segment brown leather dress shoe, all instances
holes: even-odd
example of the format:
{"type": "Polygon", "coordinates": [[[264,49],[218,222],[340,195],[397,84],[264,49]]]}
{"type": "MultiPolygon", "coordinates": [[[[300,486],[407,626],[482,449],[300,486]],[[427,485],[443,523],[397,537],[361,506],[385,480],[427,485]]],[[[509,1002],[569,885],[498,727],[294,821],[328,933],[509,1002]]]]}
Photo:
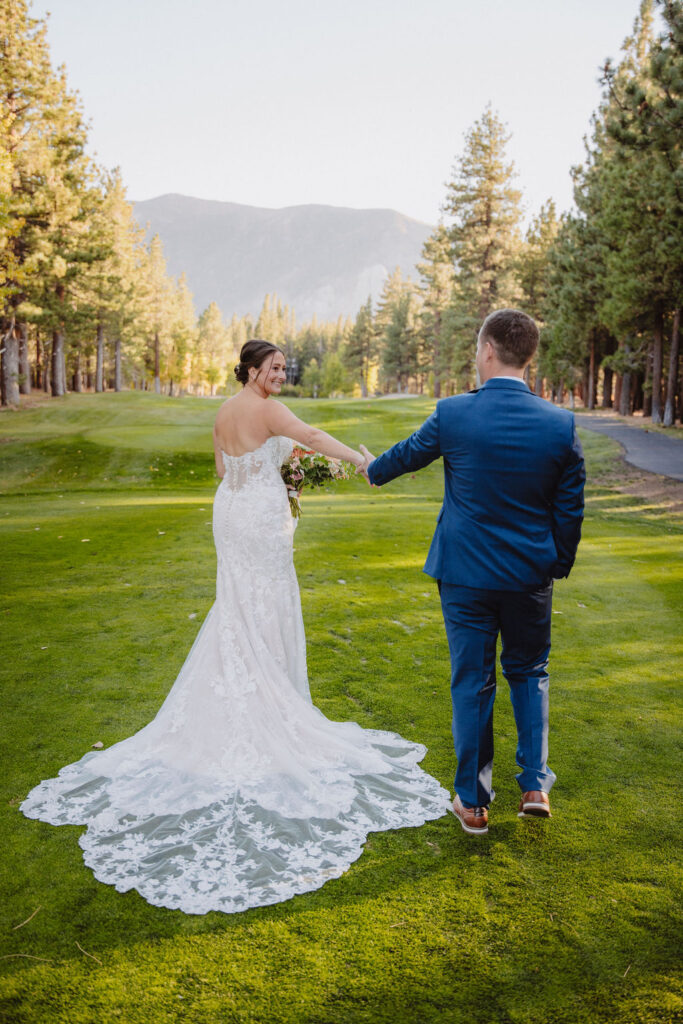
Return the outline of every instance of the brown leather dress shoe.
{"type": "Polygon", "coordinates": [[[463,830],[472,835],[485,835],[488,831],[488,811],[486,807],[466,808],[462,803],[457,793],[452,804],[454,813],[459,820],[463,830]]]}
{"type": "Polygon", "coordinates": [[[523,793],[519,806],[518,817],[536,817],[547,818],[551,816],[548,794],[542,791],[528,791],[523,793]]]}

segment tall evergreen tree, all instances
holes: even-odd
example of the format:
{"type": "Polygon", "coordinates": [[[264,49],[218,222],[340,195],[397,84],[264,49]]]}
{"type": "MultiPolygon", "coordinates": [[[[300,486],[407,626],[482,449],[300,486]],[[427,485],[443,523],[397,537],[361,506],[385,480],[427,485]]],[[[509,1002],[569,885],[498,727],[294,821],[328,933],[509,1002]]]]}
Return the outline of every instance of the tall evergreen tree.
{"type": "Polygon", "coordinates": [[[651,339],[651,415],[654,423],[663,422],[662,393],[665,324],[672,325],[672,353],[666,403],[666,422],[673,423],[673,402],[678,376],[678,334],[683,293],[683,177],[681,173],[680,141],[683,136],[683,5],[677,0],[659,0],[666,31],[656,39],[653,27],[654,5],[652,0],[643,0],[632,37],[625,42],[625,57],[615,69],[608,61],[603,70],[603,81],[609,94],[604,105],[606,131],[612,143],[612,158],[607,169],[611,186],[606,190],[603,220],[607,232],[619,240],[608,258],[609,301],[605,305],[605,314],[617,328],[649,327],[651,339]]]}
{"type": "Polygon", "coordinates": [[[416,293],[405,289],[391,307],[391,319],[384,333],[384,341],[381,367],[382,377],[387,388],[392,388],[400,394],[408,391],[410,378],[419,375],[419,315],[420,305],[416,293]]]}
{"type": "Polygon", "coordinates": [[[221,312],[216,303],[212,302],[201,314],[197,327],[195,353],[192,372],[193,380],[201,387],[204,383],[208,384],[212,397],[218,384],[227,377],[228,363],[232,350],[230,334],[223,321],[221,312]]]}
{"type": "Polygon", "coordinates": [[[86,334],[88,352],[94,348],[95,358],[94,385],[97,392],[104,390],[106,341],[113,345],[115,390],[122,390],[124,359],[131,369],[140,356],[137,340],[144,330],[144,316],[140,269],[144,261],[144,233],[135,220],[119,170],[102,174],[100,203],[89,221],[89,235],[98,240],[103,258],[92,265],[76,282],[88,313],[86,334]]]}
{"type": "Polygon", "coordinates": [[[2,175],[4,185],[0,221],[0,357],[3,404],[16,403],[19,397],[19,338],[23,333],[24,304],[31,282],[38,276],[37,258],[40,254],[48,217],[45,201],[45,188],[50,168],[50,157],[47,138],[49,131],[49,109],[55,87],[55,77],[51,69],[44,22],[30,16],[28,0],[5,0],[0,5],[0,119],[2,175]]]}
{"type": "Polygon", "coordinates": [[[181,394],[186,390],[190,375],[191,353],[196,341],[196,318],[193,300],[185,274],[182,274],[174,288],[170,334],[170,343],[168,347],[165,375],[169,383],[169,394],[181,394]]]}
{"type": "MultiPolygon", "coordinates": [[[[517,277],[519,285],[521,307],[543,327],[543,318],[547,304],[549,285],[549,255],[558,232],[559,224],[554,203],[552,199],[541,206],[540,210],[527,229],[524,241],[517,262],[517,277]]],[[[541,359],[542,347],[534,362],[536,394],[543,395],[541,359]]]]}
{"type": "Polygon", "coordinates": [[[460,298],[466,302],[468,314],[475,328],[493,309],[511,304],[516,299],[515,260],[520,249],[521,193],[513,184],[516,174],[513,163],[508,160],[506,149],[510,136],[505,125],[489,105],[481,117],[466,134],[464,150],[455,162],[452,179],[448,182],[444,211],[450,219],[449,234],[458,278],[460,298]]]}
{"type": "Polygon", "coordinates": [[[367,301],[360,309],[350,332],[345,351],[345,363],[354,380],[359,384],[362,398],[366,398],[368,394],[368,381],[372,362],[375,358],[377,349],[375,329],[372,308],[372,298],[368,297],[367,301]]]}
{"type": "Polygon", "coordinates": [[[452,248],[456,274],[453,301],[447,323],[453,334],[453,360],[456,367],[463,367],[458,376],[472,372],[477,332],[482,320],[494,309],[515,304],[518,292],[515,274],[516,259],[520,249],[521,193],[513,186],[516,175],[513,163],[508,160],[506,149],[510,137],[505,125],[489,106],[466,134],[463,152],[456,158],[443,209],[450,221],[448,233],[452,248]]]}
{"type": "Polygon", "coordinates": [[[447,228],[440,223],[424,244],[422,251],[422,261],[416,265],[422,279],[421,291],[422,295],[421,323],[420,330],[424,363],[433,373],[433,393],[435,398],[440,399],[442,391],[442,383],[451,375],[452,333],[447,329],[449,322],[446,312],[452,300],[455,277],[452,248],[447,228]]]}
{"type": "Polygon", "coordinates": [[[67,333],[70,326],[79,327],[79,311],[74,290],[78,278],[86,268],[104,257],[101,240],[90,233],[90,225],[101,199],[95,184],[94,168],[86,152],[87,133],[78,98],[68,90],[66,76],[63,71],[56,80],[54,98],[51,106],[48,139],[50,158],[45,192],[48,221],[44,244],[38,260],[42,288],[37,297],[42,310],[41,323],[50,331],[52,339],[51,364],[52,395],[63,395],[66,391],[66,353],[67,333]]]}
{"type": "Polygon", "coordinates": [[[150,242],[144,266],[143,288],[147,315],[147,331],[151,344],[151,364],[154,390],[158,395],[161,391],[161,374],[162,352],[166,353],[171,343],[170,339],[172,320],[172,286],[168,276],[161,240],[156,234],[150,242]]]}

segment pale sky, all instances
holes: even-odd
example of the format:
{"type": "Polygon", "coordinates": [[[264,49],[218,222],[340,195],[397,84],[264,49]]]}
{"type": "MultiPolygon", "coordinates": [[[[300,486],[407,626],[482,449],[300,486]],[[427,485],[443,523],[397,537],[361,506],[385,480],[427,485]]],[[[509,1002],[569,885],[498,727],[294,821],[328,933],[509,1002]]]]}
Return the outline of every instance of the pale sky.
{"type": "Polygon", "coordinates": [[[171,192],[268,208],[314,203],[361,208],[388,207],[428,223],[437,222],[453,160],[462,149],[463,135],[490,102],[513,133],[509,152],[516,165],[528,215],[534,214],[545,199],[553,196],[560,210],[571,207],[570,166],[583,160],[583,139],[600,96],[599,68],[607,56],[616,58],[638,12],[638,0],[278,0],[38,0],[31,9],[38,17],[51,10],[49,33],[53,63],[66,63],[70,86],[80,92],[86,116],[91,122],[91,149],[106,167],[120,166],[132,201],[171,192]]]}

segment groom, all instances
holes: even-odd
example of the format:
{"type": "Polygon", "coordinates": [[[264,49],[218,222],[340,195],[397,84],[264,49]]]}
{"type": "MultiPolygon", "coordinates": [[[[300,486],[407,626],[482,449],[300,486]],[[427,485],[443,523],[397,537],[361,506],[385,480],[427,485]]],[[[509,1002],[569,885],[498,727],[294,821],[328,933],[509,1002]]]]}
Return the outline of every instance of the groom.
{"type": "Polygon", "coordinates": [[[569,576],[579,542],[583,513],[584,461],[572,414],[532,394],[522,377],[538,346],[539,331],[534,321],[520,310],[504,309],[488,315],[479,332],[475,362],[481,384],[478,390],[439,401],[435,411],[415,433],[375,459],[364,447],[366,474],[372,484],[381,485],[443,457],[446,492],[424,571],[437,579],[451,658],[452,729],[457,763],[453,809],[466,833],[483,836],[488,830],[488,807],[495,794],[492,788],[493,706],[496,688],[496,638],[502,635],[501,667],[510,689],[518,739],[516,758],[521,772],[516,777],[522,792],[518,816],[550,817],[549,792],[556,778],[548,764],[548,667],[553,579],[569,576]]]}

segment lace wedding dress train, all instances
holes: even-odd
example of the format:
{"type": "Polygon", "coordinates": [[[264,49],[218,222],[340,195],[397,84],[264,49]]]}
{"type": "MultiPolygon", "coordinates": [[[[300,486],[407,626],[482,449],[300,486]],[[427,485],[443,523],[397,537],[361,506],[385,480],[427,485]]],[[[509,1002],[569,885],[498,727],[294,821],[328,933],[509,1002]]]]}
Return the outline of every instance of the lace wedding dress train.
{"type": "Polygon", "coordinates": [[[91,752],[34,788],[20,807],[26,816],[54,824],[86,824],[80,844],[96,878],[124,892],[134,888],[151,904],[199,914],[212,910],[232,912],[282,901],[341,875],[360,855],[368,832],[418,825],[449,812],[449,795],[437,781],[418,767],[426,748],[387,731],[364,729],[352,722],[331,722],[312,704],[307,679],[304,627],[292,554],[293,523],[279,467],[293,449],[290,439],[273,436],[257,450],[238,457],[224,456],[226,471],[214,501],[213,526],[218,561],[216,599],[172,688],[154,720],[131,737],[101,752],[91,752]]]}

